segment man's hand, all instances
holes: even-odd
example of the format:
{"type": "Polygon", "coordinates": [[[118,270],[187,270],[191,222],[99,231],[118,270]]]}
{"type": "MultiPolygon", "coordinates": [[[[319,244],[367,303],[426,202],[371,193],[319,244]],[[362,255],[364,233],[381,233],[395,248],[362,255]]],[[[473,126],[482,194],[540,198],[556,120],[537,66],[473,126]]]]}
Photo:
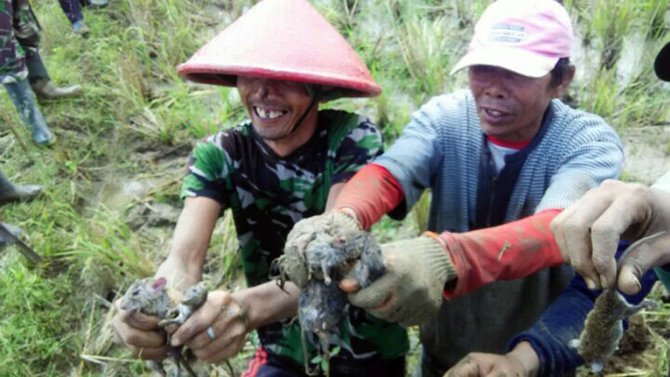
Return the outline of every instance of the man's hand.
{"type": "Polygon", "coordinates": [[[156,316],[151,316],[138,312],[132,313],[121,309],[121,299],[115,301],[116,313],[112,321],[112,326],[117,336],[116,341],[124,345],[134,356],[148,360],[161,360],[166,357],[169,347],[166,342],[166,334],[164,330],[158,326],[159,318],[156,316]]]}
{"type": "Polygon", "coordinates": [[[245,343],[246,334],[251,330],[247,327],[246,313],[232,295],[224,291],[213,291],[208,294],[207,301],[183,323],[171,337],[171,346],[177,346],[184,344],[190,348],[198,359],[212,363],[217,363],[234,356],[241,351],[245,343]]]}
{"type": "Polygon", "coordinates": [[[590,289],[614,287],[615,283],[623,292],[630,294],[638,293],[640,286],[639,280],[650,268],[670,263],[670,222],[670,194],[641,185],[611,180],[606,180],[600,187],[590,190],[578,201],[555,218],[551,225],[552,230],[566,262],[573,266],[577,272],[583,276],[590,289]],[[620,238],[632,240],[644,240],[630,249],[620,263],[618,278],[615,255],[620,238]]]}
{"type": "Polygon", "coordinates": [[[539,367],[539,358],[528,342],[521,342],[516,346],[514,350],[504,355],[484,353],[470,353],[446,373],[444,377],[525,377],[529,377],[537,375],[539,367]]]}
{"type": "Polygon", "coordinates": [[[336,210],[302,220],[296,223],[287,238],[283,259],[280,266],[283,272],[287,275],[288,279],[301,288],[305,286],[309,279],[309,274],[307,270],[307,255],[312,250],[324,247],[331,245],[333,239],[341,235],[360,230],[360,226],[354,215],[350,214],[345,214],[344,210],[336,210]]]}
{"type": "Polygon", "coordinates": [[[436,314],[442,304],[444,287],[446,282],[456,278],[456,274],[452,261],[441,242],[434,238],[422,236],[412,239],[381,245],[386,272],[368,286],[360,290],[360,284],[351,276],[341,281],[340,288],[344,291],[350,293],[347,298],[354,305],[364,309],[376,317],[392,322],[398,322],[406,326],[420,324],[436,314]]]}
{"type": "Polygon", "coordinates": [[[523,377],[528,375],[520,362],[515,358],[507,355],[503,355],[482,353],[470,353],[463,359],[446,373],[444,377],[523,377]]]}

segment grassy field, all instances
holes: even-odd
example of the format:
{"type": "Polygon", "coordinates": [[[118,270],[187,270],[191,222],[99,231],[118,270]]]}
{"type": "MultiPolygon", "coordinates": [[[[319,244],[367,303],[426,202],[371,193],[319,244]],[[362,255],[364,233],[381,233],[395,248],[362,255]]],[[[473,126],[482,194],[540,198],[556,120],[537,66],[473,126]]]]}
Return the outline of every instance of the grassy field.
{"type": "MultiPolygon", "coordinates": [[[[86,94],[81,98],[42,104],[42,109],[59,142],[51,148],[35,147],[5,94],[0,97],[0,162],[3,172],[15,182],[45,184],[45,193],[38,201],[2,206],[2,220],[24,229],[23,238],[47,258],[47,263],[32,268],[12,247],[0,250],[0,376],[123,376],[144,374],[143,365],[114,344],[108,324],[110,303],[136,278],[151,275],[165,255],[180,206],[178,194],[185,163],[193,142],[221,128],[235,123],[245,115],[234,90],[186,83],[177,77],[175,67],[255,2],[248,0],[114,0],[106,10],[84,12],[92,34],[85,39],[70,33],[69,24],[55,1],[32,1],[43,28],[42,54],[55,83],[81,83],[86,94]]],[[[490,0],[315,0],[315,5],[351,41],[385,91],[376,99],[340,100],[329,105],[364,113],[379,124],[389,143],[397,137],[414,110],[432,96],[466,86],[465,74],[449,75],[450,69],[465,50],[475,22],[490,0]]],[[[653,175],[670,168],[664,159],[670,152],[668,86],[659,82],[652,73],[652,58],[668,39],[668,0],[566,0],[579,36],[573,59],[579,72],[566,100],[573,105],[601,115],[624,136],[630,156],[657,154],[660,160],[645,177],[636,169],[627,169],[623,178],[651,182],[653,175]]],[[[655,331],[670,328],[670,308],[667,304],[644,317],[654,330],[645,355],[623,363],[617,376],[659,375],[668,368],[668,332],[655,331]]],[[[244,285],[239,278],[235,235],[229,215],[219,223],[207,264],[207,279],[214,285],[234,289],[244,285]]],[[[414,216],[399,225],[386,219],[373,230],[382,241],[414,235],[425,224],[426,204],[417,206],[414,216]]],[[[239,374],[253,344],[232,364],[239,374]]],[[[228,375],[224,366],[213,368],[209,375],[228,375]]]]}

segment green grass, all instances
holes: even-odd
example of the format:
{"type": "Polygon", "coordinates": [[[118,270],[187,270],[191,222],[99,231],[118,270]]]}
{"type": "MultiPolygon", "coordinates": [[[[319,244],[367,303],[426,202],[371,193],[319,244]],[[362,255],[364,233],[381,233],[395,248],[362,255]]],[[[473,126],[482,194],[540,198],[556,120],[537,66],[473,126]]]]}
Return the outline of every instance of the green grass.
{"type": "MultiPolygon", "coordinates": [[[[133,225],[131,218],[143,209],[162,204],[179,207],[179,186],[190,145],[221,127],[236,123],[245,115],[234,90],[185,83],[177,77],[175,68],[228,22],[238,17],[255,1],[205,0],[118,0],[102,11],[85,11],[86,21],[93,33],[85,39],[69,33],[69,24],[55,2],[33,2],[44,30],[42,52],[52,78],[57,84],[82,83],[86,96],[42,105],[42,109],[59,142],[50,149],[33,146],[29,131],[20,123],[6,95],[0,100],[0,142],[0,161],[4,173],[16,183],[41,183],[47,187],[43,196],[34,202],[2,206],[2,220],[23,227],[23,238],[48,259],[45,264],[32,270],[12,247],[0,250],[0,374],[11,376],[81,375],[86,376],[140,375],[143,363],[130,359],[126,351],[115,345],[108,322],[110,302],[136,278],[149,275],[164,258],[176,218],[163,219],[163,225],[133,225]]],[[[327,105],[364,113],[382,127],[388,145],[397,138],[415,110],[431,96],[467,86],[465,74],[449,75],[450,68],[465,52],[475,21],[491,1],[319,0],[314,4],[351,41],[385,92],[376,99],[340,100],[327,105]]],[[[583,74],[574,82],[569,95],[580,108],[600,114],[620,131],[669,122],[667,89],[654,78],[650,67],[654,54],[669,37],[666,24],[667,0],[624,2],[565,0],[576,23],[579,41],[588,40],[575,62],[583,74]],[[620,73],[620,55],[615,58],[612,66],[601,70],[601,59],[607,48],[625,46],[633,30],[639,30],[644,48],[631,72],[620,73]]],[[[217,286],[240,287],[237,241],[229,214],[217,227],[207,265],[207,279],[217,286]]],[[[385,218],[373,231],[383,242],[416,235],[425,227],[428,200],[424,200],[402,225],[385,218]]],[[[667,343],[660,342],[651,355],[658,371],[667,366],[667,343]]],[[[241,357],[233,362],[238,372],[244,367],[241,357]]],[[[223,367],[212,370],[212,375],[226,375],[223,367]]]]}

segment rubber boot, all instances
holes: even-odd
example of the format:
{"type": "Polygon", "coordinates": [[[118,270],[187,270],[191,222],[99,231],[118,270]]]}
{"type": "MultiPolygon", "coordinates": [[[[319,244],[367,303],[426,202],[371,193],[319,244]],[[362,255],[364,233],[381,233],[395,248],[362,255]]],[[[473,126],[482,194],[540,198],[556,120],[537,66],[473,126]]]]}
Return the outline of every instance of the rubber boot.
{"type": "MultiPolygon", "coordinates": [[[[18,237],[22,231],[19,227],[14,226],[3,222],[4,223],[2,223],[9,232],[15,236],[18,237]]],[[[6,246],[7,245],[7,241],[1,236],[0,237],[0,248],[2,248],[6,246]]]]}
{"type": "Polygon", "coordinates": [[[0,205],[14,201],[27,201],[32,199],[39,195],[42,190],[42,186],[36,185],[13,185],[4,175],[0,170],[0,205]]]}
{"type": "Polygon", "coordinates": [[[74,85],[66,87],[59,87],[55,86],[51,80],[41,80],[32,84],[32,88],[35,93],[40,99],[45,100],[52,100],[61,98],[77,96],[81,94],[81,87],[78,85],[74,85]]]}
{"type": "Polygon", "coordinates": [[[32,137],[35,143],[45,145],[49,145],[55,143],[55,138],[49,129],[43,116],[34,98],[31,88],[26,79],[20,79],[9,82],[3,82],[3,86],[7,89],[10,99],[14,104],[18,112],[20,117],[25,124],[32,129],[32,137]]]}

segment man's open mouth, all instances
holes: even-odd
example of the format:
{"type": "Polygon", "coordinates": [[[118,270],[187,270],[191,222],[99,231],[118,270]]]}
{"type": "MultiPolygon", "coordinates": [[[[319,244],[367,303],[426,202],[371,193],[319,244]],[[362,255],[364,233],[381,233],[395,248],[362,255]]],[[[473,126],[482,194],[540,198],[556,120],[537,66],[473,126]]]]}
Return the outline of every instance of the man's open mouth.
{"type": "Polygon", "coordinates": [[[266,119],[271,120],[276,119],[286,114],[289,111],[266,108],[257,106],[254,106],[253,108],[256,115],[258,117],[261,119],[266,119]]]}

